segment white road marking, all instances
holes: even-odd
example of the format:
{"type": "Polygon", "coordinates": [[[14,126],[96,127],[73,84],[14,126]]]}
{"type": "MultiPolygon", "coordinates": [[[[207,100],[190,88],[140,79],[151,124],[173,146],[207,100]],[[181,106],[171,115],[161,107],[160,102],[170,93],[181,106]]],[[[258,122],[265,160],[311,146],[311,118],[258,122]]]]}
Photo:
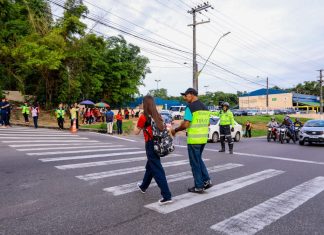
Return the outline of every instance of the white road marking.
{"type": "MultiPolygon", "coordinates": [[[[133,183],[127,184],[106,188],[102,189],[107,192],[110,192],[115,196],[121,195],[133,192],[138,190],[137,183],[139,182],[135,182],[133,183]]],[[[180,181],[192,178],[192,172],[190,171],[185,171],[187,172],[182,172],[177,174],[169,175],[167,175],[167,179],[168,183],[180,181]]],[[[215,166],[207,169],[209,173],[214,173],[223,171],[243,166],[242,164],[236,164],[230,163],[228,164],[215,166]]],[[[154,182],[152,183],[151,183],[149,187],[154,187],[158,185],[154,182]]]]}
{"type": "Polygon", "coordinates": [[[64,140],[60,139],[50,140],[43,139],[41,140],[18,140],[2,141],[2,143],[51,143],[55,142],[74,143],[90,143],[90,142],[94,143],[98,143],[100,141],[92,140],[82,140],[72,139],[64,140]]]}
{"type": "MultiPolygon", "coordinates": [[[[69,149],[75,149],[90,148],[88,149],[95,148],[103,148],[108,146],[106,145],[110,145],[113,143],[105,143],[105,145],[93,145],[85,146],[83,145],[71,147],[56,147],[40,148],[31,148],[15,149],[18,151],[34,151],[51,150],[56,150],[61,149],[59,150],[64,149],[62,150],[69,149]]],[[[66,145],[68,145],[67,143],[66,145]]]]}
{"type": "MultiPolygon", "coordinates": [[[[265,155],[254,154],[250,153],[234,152],[234,155],[238,155],[252,157],[261,158],[276,159],[274,160],[289,161],[294,162],[311,164],[324,165],[324,162],[320,162],[316,161],[306,160],[291,158],[287,158],[275,156],[265,155]]],[[[216,152],[220,151],[216,149],[204,148],[204,150],[209,151],[216,152]]],[[[179,145],[175,145],[175,146],[183,148],[185,148],[188,146],[179,145]]]]}
{"type": "MultiPolygon", "coordinates": [[[[125,155],[125,156],[137,154],[142,154],[146,152],[147,151],[137,151],[133,152],[123,152],[104,154],[100,154],[86,155],[76,156],[66,157],[48,158],[39,159],[40,161],[45,162],[61,161],[72,160],[84,159],[97,158],[109,157],[114,156],[118,156],[125,155]]],[[[140,149],[138,148],[128,148],[131,149],[140,149]]]]}
{"type": "Polygon", "coordinates": [[[92,132],[92,134],[102,135],[105,136],[113,138],[127,141],[132,142],[138,142],[135,140],[130,139],[117,136],[104,134],[95,132],[92,132]]]}
{"type": "Polygon", "coordinates": [[[210,228],[222,234],[235,235],[251,235],[256,233],[261,230],[265,227],[276,221],[282,217],[288,214],[324,190],[324,177],[316,177],[285,192],[262,203],[241,213],[234,216],[212,226],[210,228]]]}
{"type": "MultiPolygon", "coordinates": [[[[88,181],[93,180],[99,179],[116,176],[134,173],[141,172],[145,171],[145,166],[140,166],[138,167],[127,168],[121,169],[108,171],[95,173],[83,175],[75,176],[78,178],[82,180],[88,181]]],[[[163,164],[162,163],[163,167],[167,167],[183,165],[187,164],[190,162],[187,160],[181,160],[179,161],[167,162],[163,164]]]]}
{"type": "Polygon", "coordinates": [[[43,137],[26,137],[28,138],[24,137],[0,137],[0,139],[31,139],[38,140],[38,139],[45,140],[43,139],[48,140],[67,140],[72,139],[79,140],[77,139],[82,140],[86,140],[89,138],[82,137],[72,136],[69,136],[65,137],[45,137],[47,138],[43,137]]]}
{"type": "MultiPolygon", "coordinates": [[[[91,143],[89,143],[88,146],[86,142],[83,142],[79,143],[73,143],[61,144],[57,143],[51,144],[50,143],[46,144],[23,144],[13,145],[9,145],[9,146],[14,148],[27,147],[35,147],[52,146],[82,146],[89,147],[94,145],[91,143]]],[[[94,143],[97,144],[104,144],[102,143],[94,143]]]]}
{"type": "Polygon", "coordinates": [[[219,184],[220,185],[215,185],[211,188],[205,191],[203,194],[187,193],[174,197],[173,196],[174,203],[161,206],[157,203],[152,203],[144,206],[145,207],[156,211],[160,213],[165,214],[181,209],[185,208],[212,198],[216,197],[232,192],[250,185],[261,181],[278,175],[284,173],[284,171],[282,171],[271,169],[259,172],[239,178],[219,184]]]}
{"type": "Polygon", "coordinates": [[[29,134],[27,135],[21,134],[17,134],[17,135],[13,133],[11,134],[0,134],[1,139],[2,138],[13,137],[25,138],[23,137],[70,137],[71,136],[75,137],[79,137],[78,135],[64,134],[65,135],[59,134],[52,134],[48,135],[38,134],[40,135],[36,134],[31,134],[33,135],[29,134]]]}
{"type": "MultiPolygon", "coordinates": [[[[71,169],[85,168],[89,167],[100,166],[116,164],[134,162],[147,160],[147,158],[146,156],[144,157],[129,158],[112,160],[103,161],[89,162],[85,163],[71,164],[56,166],[55,167],[62,170],[71,169]]],[[[170,154],[169,157],[181,156],[179,154],[170,154]]]]}
{"type": "MultiPolygon", "coordinates": [[[[112,146],[105,146],[105,148],[101,149],[94,149],[82,150],[64,151],[46,152],[39,152],[31,153],[27,153],[27,155],[31,156],[35,156],[52,155],[62,154],[79,153],[83,153],[98,152],[113,151],[126,150],[130,149],[134,149],[134,148],[115,148],[118,147],[123,147],[123,145],[116,145],[112,146]]],[[[136,148],[135,149],[139,149],[140,148],[136,148]]]]}

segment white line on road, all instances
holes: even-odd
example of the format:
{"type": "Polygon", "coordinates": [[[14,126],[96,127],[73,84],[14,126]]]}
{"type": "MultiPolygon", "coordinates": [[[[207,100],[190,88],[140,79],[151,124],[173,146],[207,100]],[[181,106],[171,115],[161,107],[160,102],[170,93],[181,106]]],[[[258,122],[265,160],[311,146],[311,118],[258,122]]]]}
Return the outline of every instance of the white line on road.
{"type": "Polygon", "coordinates": [[[207,190],[202,194],[187,193],[177,196],[173,198],[174,202],[172,204],[168,204],[160,207],[159,203],[152,203],[144,206],[145,207],[156,211],[160,213],[165,214],[181,209],[188,207],[197,203],[199,203],[209,199],[229,193],[250,185],[261,181],[278,175],[284,173],[284,171],[282,171],[271,169],[259,172],[239,178],[216,185],[211,188],[207,190]]]}
{"type": "Polygon", "coordinates": [[[60,137],[31,137],[13,137],[9,136],[11,137],[5,136],[7,137],[1,137],[0,135],[0,139],[30,139],[39,140],[37,139],[46,140],[67,140],[71,139],[78,140],[86,140],[89,138],[81,137],[74,136],[60,137]]]}
{"type": "Polygon", "coordinates": [[[92,144],[104,144],[102,143],[91,143],[87,144],[86,142],[83,142],[79,143],[73,143],[61,144],[57,143],[51,144],[23,144],[13,145],[9,145],[9,146],[14,148],[27,147],[36,147],[53,146],[82,146],[89,147],[94,145],[92,144]]]}
{"type": "Polygon", "coordinates": [[[77,135],[65,134],[61,135],[63,134],[52,134],[48,135],[38,134],[40,135],[36,134],[27,134],[29,135],[22,134],[18,134],[18,135],[11,133],[13,134],[0,134],[1,139],[2,138],[15,137],[23,138],[24,137],[73,137],[71,136],[76,137],[80,137],[77,135]]]}
{"type": "MultiPolygon", "coordinates": [[[[82,180],[88,181],[93,180],[99,179],[116,176],[134,173],[141,172],[145,171],[145,166],[140,166],[138,167],[127,168],[121,169],[108,171],[95,173],[83,175],[75,176],[78,178],[82,180]]],[[[162,163],[163,167],[167,167],[183,165],[187,164],[190,162],[187,160],[181,160],[179,161],[167,162],[163,164],[162,163]]]]}
{"type": "Polygon", "coordinates": [[[316,177],[285,192],[262,203],[241,213],[234,216],[212,226],[210,228],[222,234],[235,235],[251,235],[256,233],[261,230],[265,227],[276,221],[282,217],[288,214],[324,190],[324,177],[316,177]]]}
{"type": "MultiPolygon", "coordinates": [[[[93,145],[85,146],[83,145],[71,147],[57,147],[41,148],[31,148],[15,149],[18,151],[34,151],[51,150],[59,150],[64,149],[62,150],[69,149],[74,149],[91,148],[98,148],[107,147],[107,145],[111,145],[113,143],[106,143],[103,145],[93,145]]],[[[66,145],[68,145],[67,143],[66,145]]]]}
{"type": "Polygon", "coordinates": [[[100,141],[92,140],[75,140],[77,139],[71,140],[72,139],[64,140],[58,140],[60,139],[50,140],[43,139],[41,140],[16,140],[6,141],[2,141],[2,143],[51,143],[55,142],[74,143],[91,143],[89,142],[96,143],[94,142],[98,143],[100,141]]]}
{"type": "MultiPolygon", "coordinates": [[[[110,165],[114,164],[127,163],[139,161],[147,160],[147,157],[138,157],[134,158],[130,158],[111,160],[103,161],[89,162],[85,163],[71,164],[56,166],[55,167],[62,170],[71,169],[85,168],[90,167],[99,166],[110,165]]],[[[171,157],[180,156],[182,155],[176,154],[171,154],[167,157],[171,157]]]]}
{"type": "Polygon", "coordinates": [[[52,155],[62,154],[79,153],[83,153],[98,152],[113,151],[126,150],[131,148],[115,148],[118,147],[123,147],[123,145],[115,145],[113,146],[105,146],[105,148],[103,149],[94,149],[82,150],[64,151],[46,152],[45,152],[27,153],[27,155],[31,156],[35,156],[52,155]]]}
{"type": "MultiPolygon", "coordinates": [[[[129,193],[136,191],[138,191],[137,182],[133,182],[135,183],[125,184],[123,185],[106,188],[102,189],[105,190],[103,191],[110,192],[115,196],[121,195],[129,193]]],[[[167,179],[168,183],[180,181],[192,178],[192,172],[190,171],[185,171],[187,172],[183,172],[176,174],[171,175],[167,175],[167,179]]],[[[214,173],[223,171],[243,166],[242,164],[236,164],[230,163],[228,164],[215,166],[207,169],[209,173],[214,173]]],[[[150,188],[158,185],[155,182],[150,184],[150,188]]]]}
{"type": "MultiPolygon", "coordinates": [[[[146,152],[147,151],[137,151],[133,152],[123,152],[104,154],[100,154],[86,155],[76,156],[66,157],[48,158],[39,159],[40,161],[45,162],[61,161],[72,160],[84,159],[97,158],[109,157],[114,156],[118,156],[125,155],[125,156],[137,154],[142,154],[146,152]]],[[[127,148],[130,149],[140,149],[138,148],[127,148]]]]}
{"type": "Polygon", "coordinates": [[[94,134],[101,135],[113,138],[127,141],[132,142],[138,142],[135,140],[130,139],[117,136],[109,135],[95,132],[91,132],[94,134]]]}
{"type": "MultiPolygon", "coordinates": [[[[292,158],[276,157],[278,156],[263,155],[248,153],[234,152],[234,155],[238,155],[251,157],[262,158],[274,159],[276,160],[287,161],[303,163],[314,164],[320,165],[324,165],[324,162],[320,162],[316,161],[306,160],[292,158]]],[[[204,150],[209,151],[216,152],[220,151],[216,149],[204,148],[204,150]]],[[[175,146],[183,148],[185,148],[188,146],[179,145],[175,145],[175,146]]]]}

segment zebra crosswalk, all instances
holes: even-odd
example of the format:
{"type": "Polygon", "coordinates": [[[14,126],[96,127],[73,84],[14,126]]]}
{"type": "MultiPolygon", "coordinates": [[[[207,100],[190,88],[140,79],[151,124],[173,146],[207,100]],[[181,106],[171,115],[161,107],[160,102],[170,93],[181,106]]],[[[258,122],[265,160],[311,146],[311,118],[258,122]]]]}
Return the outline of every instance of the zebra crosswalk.
{"type": "MultiPolygon", "coordinates": [[[[145,171],[145,165],[146,158],[144,149],[135,144],[124,144],[119,139],[118,143],[109,141],[105,142],[53,130],[32,130],[28,128],[13,128],[9,129],[0,129],[0,142],[26,155],[32,159],[36,158],[44,164],[51,164],[58,171],[71,171],[78,180],[89,182],[100,180],[104,185],[109,178],[121,176],[128,182],[118,185],[105,185],[101,189],[116,200],[121,196],[138,192],[137,183],[142,178],[136,178],[137,174],[145,171]],[[112,165],[114,169],[104,169],[112,165]],[[123,164],[134,164],[127,167],[123,164]],[[82,170],[82,174],[77,170],[82,170]]],[[[255,234],[298,208],[317,195],[324,192],[324,176],[319,176],[300,184],[274,197],[266,198],[263,202],[237,214],[219,221],[215,221],[208,226],[209,233],[232,234],[255,234]]],[[[173,196],[173,203],[161,206],[158,202],[147,202],[142,206],[152,213],[158,213],[163,215],[190,209],[195,205],[211,201],[230,193],[239,193],[242,189],[271,180],[277,180],[288,172],[276,169],[264,169],[248,174],[244,174],[236,178],[215,185],[201,194],[185,193],[173,196]]],[[[163,159],[163,168],[177,170],[177,173],[167,175],[168,184],[174,186],[187,180],[192,180],[192,172],[188,170],[189,162],[186,156],[177,151],[163,159]]],[[[212,179],[215,174],[231,172],[237,169],[244,169],[245,165],[232,162],[217,165],[213,165],[209,159],[205,159],[212,179]]],[[[156,183],[152,181],[150,188],[157,187],[156,183]]]]}

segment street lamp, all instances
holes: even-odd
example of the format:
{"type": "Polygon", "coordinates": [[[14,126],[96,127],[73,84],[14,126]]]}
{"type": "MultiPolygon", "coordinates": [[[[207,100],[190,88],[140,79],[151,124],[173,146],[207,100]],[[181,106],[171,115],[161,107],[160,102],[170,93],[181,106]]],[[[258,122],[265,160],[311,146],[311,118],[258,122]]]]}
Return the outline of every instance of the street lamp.
{"type": "Polygon", "coordinates": [[[213,49],[205,62],[202,68],[198,71],[198,67],[197,63],[193,65],[194,74],[193,87],[194,88],[198,91],[198,78],[200,74],[203,70],[210,58],[220,41],[221,39],[231,33],[229,32],[226,33],[222,35],[221,35],[213,49]]]}
{"type": "Polygon", "coordinates": [[[208,89],[209,85],[205,85],[204,88],[206,89],[205,93],[207,94],[208,89]]]}
{"type": "MultiPolygon", "coordinates": [[[[269,80],[267,76],[266,81],[266,111],[268,114],[269,104],[269,80]]],[[[260,76],[257,76],[257,78],[260,78],[260,76]]]]}
{"type": "Polygon", "coordinates": [[[158,83],[162,80],[157,79],[155,80],[157,84],[157,91],[158,89],[158,83]]]}

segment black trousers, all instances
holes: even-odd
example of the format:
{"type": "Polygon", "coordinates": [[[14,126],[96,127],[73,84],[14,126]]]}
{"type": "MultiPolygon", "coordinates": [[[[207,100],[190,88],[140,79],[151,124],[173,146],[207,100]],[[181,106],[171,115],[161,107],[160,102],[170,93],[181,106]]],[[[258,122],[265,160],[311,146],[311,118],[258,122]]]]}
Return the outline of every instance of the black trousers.
{"type": "Polygon", "coordinates": [[[117,134],[122,134],[122,121],[121,120],[117,120],[116,125],[117,123],[117,134]]]}
{"type": "Polygon", "coordinates": [[[64,129],[64,118],[60,117],[58,118],[57,119],[59,128],[62,129],[64,129]]]}
{"type": "Polygon", "coordinates": [[[233,140],[231,134],[231,130],[230,125],[221,125],[220,128],[220,136],[221,148],[224,149],[225,149],[225,139],[227,139],[229,148],[231,150],[233,150],[233,140]]]}
{"type": "Polygon", "coordinates": [[[246,130],[245,137],[247,137],[251,138],[251,130],[246,130]]]}
{"type": "Polygon", "coordinates": [[[29,115],[25,113],[23,113],[24,119],[26,123],[29,122],[29,116],[28,118],[29,115]]]}

